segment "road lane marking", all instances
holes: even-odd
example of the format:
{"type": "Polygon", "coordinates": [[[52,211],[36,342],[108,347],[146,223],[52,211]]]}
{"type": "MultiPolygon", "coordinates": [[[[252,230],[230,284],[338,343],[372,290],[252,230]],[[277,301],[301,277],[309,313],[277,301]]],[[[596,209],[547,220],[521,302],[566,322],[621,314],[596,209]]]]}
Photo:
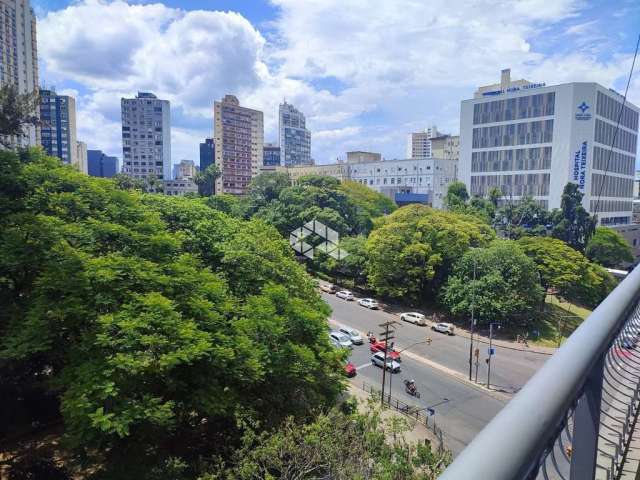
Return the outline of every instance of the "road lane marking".
{"type": "Polygon", "coordinates": [[[372,365],[369,361],[368,363],[366,363],[356,367],[356,370],[359,370],[363,368],[368,367],[372,365]]]}

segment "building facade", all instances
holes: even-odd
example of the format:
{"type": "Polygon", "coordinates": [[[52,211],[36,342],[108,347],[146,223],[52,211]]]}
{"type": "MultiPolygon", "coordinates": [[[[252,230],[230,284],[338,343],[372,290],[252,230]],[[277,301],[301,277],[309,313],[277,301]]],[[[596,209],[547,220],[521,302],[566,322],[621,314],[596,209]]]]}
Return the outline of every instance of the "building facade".
{"type": "Polygon", "coordinates": [[[118,173],[118,158],[113,156],[108,156],[100,150],[87,150],[87,156],[88,172],[89,176],[108,178],[112,177],[118,173]]]}
{"type": "Polygon", "coordinates": [[[172,180],[167,180],[163,181],[165,195],[182,196],[188,194],[198,194],[198,188],[196,184],[190,179],[174,179],[172,180]]]}
{"type": "Polygon", "coordinates": [[[174,166],[175,172],[174,179],[193,179],[197,173],[197,169],[194,161],[192,160],[183,159],[179,163],[174,166]]]}
{"type": "Polygon", "coordinates": [[[380,153],[359,151],[352,151],[346,153],[347,157],[347,163],[351,164],[382,161],[382,157],[380,153]]]}
{"type": "Polygon", "coordinates": [[[516,200],[524,196],[531,196],[548,209],[559,208],[564,187],[569,182],[577,183],[584,196],[583,205],[590,213],[597,213],[602,225],[627,224],[631,221],[639,109],[628,102],[622,112],[619,132],[615,134],[616,123],[623,99],[618,93],[594,83],[570,83],[553,86],[531,83],[525,80],[511,82],[509,71],[504,70],[500,84],[480,88],[473,99],[462,101],[460,135],[460,178],[469,188],[471,195],[486,196],[491,188],[498,187],[504,195],[516,200]],[[609,161],[609,150],[615,136],[615,144],[609,161]]]}
{"type": "Polygon", "coordinates": [[[276,166],[281,164],[280,148],[278,145],[271,143],[265,143],[263,151],[263,166],[276,166]]]}
{"type": "Polygon", "coordinates": [[[221,168],[221,176],[216,180],[215,190],[216,194],[225,193],[239,195],[245,194],[252,178],[258,175],[260,167],[263,163],[263,148],[264,140],[263,113],[259,111],[240,106],[238,99],[232,95],[226,95],[222,100],[214,102],[214,125],[215,163],[221,168]]]}
{"type": "Polygon", "coordinates": [[[57,95],[55,91],[42,89],[40,93],[40,100],[39,107],[41,144],[47,154],[60,158],[64,163],[78,166],[77,149],[76,116],[75,98],[64,95],[57,95]]]}
{"type": "Polygon", "coordinates": [[[460,136],[444,135],[437,137],[435,137],[430,140],[431,144],[431,154],[432,158],[440,158],[444,159],[459,160],[460,136]]]}
{"type": "Polygon", "coordinates": [[[329,176],[342,181],[349,179],[349,166],[345,163],[335,163],[337,164],[316,165],[285,167],[280,167],[280,169],[276,169],[276,171],[285,171],[289,176],[293,185],[297,184],[301,177],[310,175],[329,176]]]}
{"type": "Polygon", "coordinates": [[[210,165],[214,164],[215,160],[215,144],[213,138],[207,138],[204,143],[199,144],[199,160],[200,171],[205,171],[210,165]]]}
{"type": "Polygon", "coordinates": [[[80,141],[76,141],[76,160],[78,169],[81,173],[88,174],[88,156],[87,143],[80,141]]]}
{"type": "Polygon", "coordinates": [[[279,105],[279,135],[280,157],[281,165],[288,167],[303,165],[312,165],[311,152],[311,133],[306,127],[306,120],[304,114],[298,110],[292,105],[285,102],[279,105]]]}
{"type": "Polygon", "coordinates": [[[139,92],[135,98],[121,98],[123,156],[122,173],[135,177],[143,178],[153,175],[160,179],[171,179],[171,144],[170,105],[169,101],[158,99],[154,94],[146,92],[139,92]]]}
{"type": "Polygon", "coordinates": [[[398,203],[412,203],[416,202],[428,204],[435,208],[442,208],[442,203],[447,191],[449,184],[456,180],[458,175],[458,160],[448,159],[422,158],[418,159],[387,160],[349,165],[348,174],[350,180],[360,183],[393,199],[398,203]]]}
{"type": "MultiPolygon", "coordinates": [[[[30,5],[29,0],[0,0],[0,85],[12,84],[16,85],[19,93],[24,94],[37,92],[39,87],[36,24],[36,17],[30,5]]],[[[22,146],[39,145],[41,141],[39,127],[29,126],[24,129],[24,137],[17,139],[11,139],[11,143],[22,146]]],[[[33,114],[38,115],[38,110],[33,114]]]]}

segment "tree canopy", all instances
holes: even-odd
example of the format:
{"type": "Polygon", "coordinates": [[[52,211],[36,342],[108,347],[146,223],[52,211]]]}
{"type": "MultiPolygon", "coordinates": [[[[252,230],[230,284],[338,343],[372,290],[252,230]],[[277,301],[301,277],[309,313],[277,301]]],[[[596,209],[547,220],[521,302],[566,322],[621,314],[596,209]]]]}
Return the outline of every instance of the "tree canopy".
{"type": "Polygon", "coordinates": [[[633,251],[630,245],[620,233],[610,228],[604,227],[597,227],[593,236],[590,238],[585,250],[585,255],[591,260],[605,267],[613,268],[622,266],[625,263],[633,263],[634,259],[633,255],[633,251]]]}
{"type": "Polygon", "coordinates": [[[554,224],[552,234],[556,238],[562,240],[575,249],[583,252],[589,240],[595,231],[596,221],[595,217],[591,216],[582,205],[582,200],[584,195],[579,189],[577,184],[570,182],[564,188],[561,200],[561,208],[553,213],[554,224]]]}

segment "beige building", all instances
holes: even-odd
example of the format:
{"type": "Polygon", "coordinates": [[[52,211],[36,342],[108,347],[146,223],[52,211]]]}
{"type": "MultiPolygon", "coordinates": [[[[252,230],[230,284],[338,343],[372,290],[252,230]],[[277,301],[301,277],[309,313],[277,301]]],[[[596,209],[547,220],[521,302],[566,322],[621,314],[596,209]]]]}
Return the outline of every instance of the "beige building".
{"type": "Polygon", "coordinates": [[[442,135],[437,129],[436,125],[423,129],[423,131],[410,133],[408,136],[407,149],[407,159],[432,158],[432,148],[431,139],[442,135]]]}
{"type": "Polygon", "coordinates": [[[174,180],[166,180],[163,182],[164,186],[164,195],[182,196],[189,193],[198,194],[198,188],[196,184],[190,179],[176,179],[174,180]]]}
{"type": "Polygon", "coordinates": [[[293,185],[297,184],[299,179],[304,176],[313,175],[327,176],[336,178],[340,181],[347,180],[349,177],[348,164],[344,163],[335,163],[337,164],[317,165],[289,167],[288,168],[284,167],[277,168],[276,171],[285,171],[289,176],[293,185]]]}
{"type": "Polygon", "coordinates": [[[459,156],[460,136],[444,135],[431,139],[431,158],[437,158],[449,160],[458,160],[459,156]]]}
{"type": "Polygon", "coordinates": [[[240,195],[245,194],[252,178],[258,175],[263,162],[264,133],[263,124],[263,112],[240,106],[238,99],[232,95],[226,95],[222,100],[214,102],[214,124],[215,164],[220,166],[222,175],[217,179],[215,191],[218,194],[226,193],[240,195]]]}
{"type": "Polygon", "coordinates": [[[382,157],[380,153],[359,151],[353,151],[351,152],[347,152],[347,163],[352,164],[371,162],[381,161],[382,157]]]}
{"type": "Polygon", "coordinates": [[[76,141],[75,144],[76,151],[74,160],[72,158],[72,164],[76,165],[78,169],[81,173],[88,174],[88,160],[87,143],[80,141],[76,141]]]}
{"type": "Polygon", "coordinates": [[[193,160],[182,159],[176,166],[177,171],[175,175],[176,179],[193,179],[197,173],[195,164],[193,160]]]}

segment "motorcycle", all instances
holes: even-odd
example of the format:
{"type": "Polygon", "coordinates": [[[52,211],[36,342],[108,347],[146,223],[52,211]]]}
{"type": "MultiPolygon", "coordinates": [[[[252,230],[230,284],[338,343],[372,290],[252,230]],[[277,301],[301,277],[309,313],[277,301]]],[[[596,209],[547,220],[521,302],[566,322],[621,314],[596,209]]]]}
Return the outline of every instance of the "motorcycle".
{"type": "Polygon", "coordinates": [[[375,336],[374,336],[373,332],[369,331],[368,333],[367,331],[367,337],[369,341],[369,343],[373,344],[377,341],[375,336]]]}
{"type": "Polygon", "coordinates": [[[406,393],[419,399],[420,397],[420,393],[417,389],[415,383],[408,380],[404,380],[405,389],[406,393]]]}

